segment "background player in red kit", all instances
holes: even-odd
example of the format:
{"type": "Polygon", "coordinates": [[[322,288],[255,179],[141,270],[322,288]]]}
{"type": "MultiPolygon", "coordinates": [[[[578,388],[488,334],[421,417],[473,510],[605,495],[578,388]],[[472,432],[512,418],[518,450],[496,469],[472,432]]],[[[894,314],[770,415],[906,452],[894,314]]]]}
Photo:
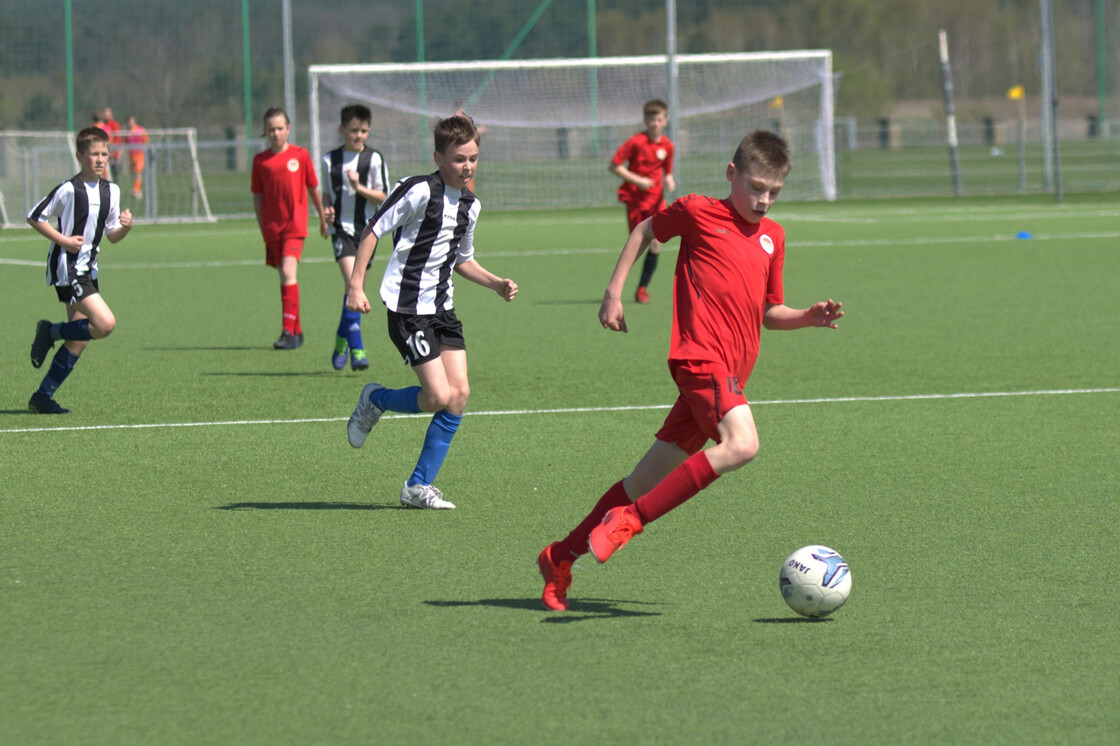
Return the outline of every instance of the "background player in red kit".
{"type": "MultiPolygon", "coordinates": [[[[642,221],[664,206],[664,188],[673,193],[676,189],[673,172],[674,145],[663,132],[668,123],[666,103],[659,100],[650,100],[643,105],[643,119],[646,130],[632,136],[618,148],[608,170],[624,180],[618,191],[618,199],[626,205],[628,226],[631,232],[642,221]]],[[[635,298],[640,303],[650,302],[647,287],[656,268],[660,249],[660,243],[654,238],[646,255],[635,298]]]]}
{"type": "Polygon", "coordinates": [[[295,349],[302,345],[303,337],[299,309],[299,290],[297,272],[308,224],[308,196],[314,204],[319,217],[321,237],[328,238],[328,228],[314,164],[308,151],[287,141],[290,130],[290,120],[282,108],[268,108],[263,117],[265,133],[271,147],[253,157],[251,183],[256,215],[266,246],[266,264],[277,268],[280,276],[280,290],[282,306],[282,333],[273,346],[277,349],[295,349]]]}
{"type": "Polygon", "coordinates": [[[691,498],[723,474],[748,464],[757,453],[759,440],[751,410],[743,392],[758,355],[760,329],[836,328],[842,305],[830,299],[800,310],[783,305],[784,230],[766,216],[793,165],[787,143],[772,132],[754,131],[741,142],[725,172],[732,192],[725,200],[690,194],[640,223],[626,241],[600,307],[599,320],[605,329],[627,332],[620,296],[629,270],[653,239],[682,238],[674,280],[674,303],[669,366],[680,393],[651,447],[629,476],[611,486],[581,523],[563,540],[550,544],[539,554],[538,565],[545,582],[542,603],[547,610],[567,610],[572,561],[589,550],[602,563],[649,523],[691,498]],[[710,439],[716,444],[701,451],[710,439]]]}

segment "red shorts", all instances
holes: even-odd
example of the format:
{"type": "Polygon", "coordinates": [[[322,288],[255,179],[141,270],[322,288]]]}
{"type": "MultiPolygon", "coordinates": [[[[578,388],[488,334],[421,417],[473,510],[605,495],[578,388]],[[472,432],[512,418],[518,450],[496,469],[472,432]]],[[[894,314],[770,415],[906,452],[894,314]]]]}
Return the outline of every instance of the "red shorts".
{"type": "Polygon", "coordinates": [[[627,213],[627,220],[631,233],[637,225],[657,212],[664,204],[663,200],[659,194],[656,200],[647,200],[640,202],[625,202],[627,213]]]}
{"type": "Polygon", "coordinates": [[[743,392],[744,382],[729,374],[721,364],[707,362],[670,362],[670,368],[680,394],[655,437],[659,440],[675,444],[690,455],[700,451],[709,440],[720,441],[718,426],[726,414],[735,407],[748,404],[743,392]]]}
{"type": "Polygon", "coordinates": [[[297,261],[301,259],[304,237],[296,238],[285,238],[270,242],[266,242],[266,265],[274,267],[280,267],[283,256],[292,256],[296,257],[297,261]]]}

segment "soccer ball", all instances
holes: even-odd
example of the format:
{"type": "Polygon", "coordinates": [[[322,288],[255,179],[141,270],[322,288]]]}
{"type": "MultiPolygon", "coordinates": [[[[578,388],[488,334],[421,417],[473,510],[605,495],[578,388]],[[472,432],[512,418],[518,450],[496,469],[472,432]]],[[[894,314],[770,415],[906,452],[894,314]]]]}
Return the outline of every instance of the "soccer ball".
{"type": "Polygon", "coordinates": [[[849,565],[836,551],[824,546],[810,545],[799,549],[789,556],[781,567],[779,582],[781,593],[792,610],[804,616],[818,618],[827,616],[841,607],[849,597],[852,581],[849,565]]]}

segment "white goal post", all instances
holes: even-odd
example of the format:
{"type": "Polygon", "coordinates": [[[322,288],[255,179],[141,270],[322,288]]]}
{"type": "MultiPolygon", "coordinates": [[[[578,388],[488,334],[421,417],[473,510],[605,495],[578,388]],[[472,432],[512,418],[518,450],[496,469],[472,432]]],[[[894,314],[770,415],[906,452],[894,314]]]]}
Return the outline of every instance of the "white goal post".
{"type": "MultiPolygon", "coordinates": [[[[311,151],[317,165],[324,153],[340,144],[339,115],[342,106],[358,103],[372,110],[371,145],[383,153],[392,179],[433,170],[431,130],[436,120],[464,109],[482,127],[482,159],[475,187],[487,208],[509,209],[606,207],[616,201],[617,179],[606,171],[616,148],[630,135],[642,129],[642,103],[653,98],[668,100],[670,67],[667,55],[650,56],[539,60],[325,65],[309,66],[311,151]]],[[[670,134],[677,146],[675,174],[679,191],[721,195],[727,188],[723,172],[741,138],[755,127],[776,130],[790,142],[796,163],[782,194],[789,199],[836,199],[832,54],[827,49],[762,53],[675,55],[677,112],[670,111],[670,134]]]]}

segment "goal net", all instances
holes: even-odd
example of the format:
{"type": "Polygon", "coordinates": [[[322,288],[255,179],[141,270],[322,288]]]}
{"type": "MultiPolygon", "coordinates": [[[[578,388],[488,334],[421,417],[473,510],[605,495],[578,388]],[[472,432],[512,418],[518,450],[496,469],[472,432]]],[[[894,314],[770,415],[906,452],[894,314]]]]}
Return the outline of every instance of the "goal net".
{"type": "MultiPolygon", "coordinates": [[[[111,143],[111,179],[121,187],[121,209],[130,209],[137,223],[214,221],[199,164],[196,132],[194,128],[148,129],[146,144],[123,141],[111,143]]],[[[75,156],[75,135],[68,132],[0,131],[0,224],[4,227],[26,226],[25,216],[51,189],[81,171],[75,156]]]]}
{"type": "Polygon", "coordinates": [[[316,65],[309,68],[311,148],[316,160],[340,143],[338,114],[345,104],[360,103],[371,107],[373,121],[369,143],[383,153],[392,179],[434,170],[432,132],[435,120],[464,109],[482,129],[482,162],[474,188],[488,207],[516,209],[606,206],[616,201],[617,178],[606,171],[616,148],[629,136],[642,129],[642,103],[657,97],[670,103],[670,134],[677,146],[675,173],[679,193],[726,193],[725,167],[742,137],[755,127],[779,131],[790,143],[796,162],[782,195],[795,199],[836,199],[833,138],[833,82],[830,50],[769,53],[680,55],[674,58],[676,86],[671,86],[669,58],[661,56],[486,62],[345,65],[316,65]]]}
{"type": "Polygon", "coordinates": [[[72,177],[79,169],[75,156],[74,137],[72,133],[61,131],[0,131],[0,227],[26,226],[25,216],[48,192],[63,181],[72,177]]]}

